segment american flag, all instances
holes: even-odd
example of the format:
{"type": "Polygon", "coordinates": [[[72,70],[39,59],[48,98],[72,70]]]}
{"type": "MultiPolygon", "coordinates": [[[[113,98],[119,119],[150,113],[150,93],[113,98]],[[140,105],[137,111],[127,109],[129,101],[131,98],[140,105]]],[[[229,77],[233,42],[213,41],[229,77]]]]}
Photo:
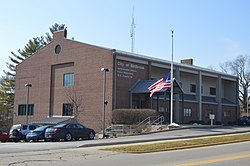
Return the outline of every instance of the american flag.
{"type": "Polygon", "coordinates": [[[160,79],[156,82],[150,86],[148,88],[150,92],[150,97],[152,97],[152,95],[156,92],[166,89],[170,88],[171,86],[171,80],[170,73],[166,74],[163,78],[160,79]]]}

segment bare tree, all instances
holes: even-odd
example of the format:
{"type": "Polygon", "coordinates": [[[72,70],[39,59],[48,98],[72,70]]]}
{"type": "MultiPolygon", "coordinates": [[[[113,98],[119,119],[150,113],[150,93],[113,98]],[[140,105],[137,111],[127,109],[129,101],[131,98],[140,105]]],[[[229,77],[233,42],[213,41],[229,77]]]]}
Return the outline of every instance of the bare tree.
{"type": "Polygon", "coordinates": [[[246,55],[240,55],[233,61],[229,61],[224,63],[220,65],[221,70],[226,73],[231,74],[232,74],[238,77],[239,85],[239,100],[243,107],[243,109],[246,113],[247,111],[248,105],[247,107],[248,101],[248,89],[250,86],[250,56],[246,55]]]}
{"type": "Polygon", "coordinates": [[[73,108],[72,107],[73,113],[73,114],[76,120],[78,120],[78,117],[80,113],[83,109],[83,97],[80,93],[79,95],[79,91],[76,90],[75,87],[69,88],[68,87],[66,91],[65,89],[65,96],[68,102],[71,103],[73,108]]]}

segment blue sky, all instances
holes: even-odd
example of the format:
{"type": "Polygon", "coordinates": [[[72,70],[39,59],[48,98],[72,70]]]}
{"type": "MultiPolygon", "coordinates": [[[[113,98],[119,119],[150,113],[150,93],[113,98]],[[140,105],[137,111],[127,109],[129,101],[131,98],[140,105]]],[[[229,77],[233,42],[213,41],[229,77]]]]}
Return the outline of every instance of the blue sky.
{"type": "Polygon", "coordinates": [[[75,40],[109,48],[127,51],[131,51],[131,46],[130,29],[132,17],[132,9],[134,5],[134,14],[136,26],[135,33],[135,53],[146,55],[167,60],[171,60],[171,30],[174,30],[174,61],[178,63],[181,59],[194,58],[194,65],[202,67],[213,67],[219,69],[219,64],[228,61],[233,60],[238,56],[250,53],[250,0],[143,0],[74,0],[70,1],[56,0],[45,0],[41,1],[23,0],[9,0],[1,2],[0,11],[0,19],[1,23],[0,30],[0,76],[4,75],[2,70],[6,69],[6,62],[9,62],[10,51],[16,52],[20,48],[21,50],[30,38],[44,35],[54,23],[65,24],[68,28],[68,38],[74,37],[75,40]]]}

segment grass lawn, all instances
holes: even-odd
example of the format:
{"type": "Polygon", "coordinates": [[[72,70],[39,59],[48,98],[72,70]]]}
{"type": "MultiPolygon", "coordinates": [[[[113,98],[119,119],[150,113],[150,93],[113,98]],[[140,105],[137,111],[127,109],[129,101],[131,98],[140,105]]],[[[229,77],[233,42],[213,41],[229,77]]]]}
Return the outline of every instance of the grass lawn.
{"type": "Polygon", "coordinates": [[[135,145],[122,146],[107,148],[101,150],[116,151],[128,153],[147,153],[165,151],[175,150],[182,149],[200,147],[205,146],[209,146],[223,144],[233,143],[246,141],[250,141],[250,133],[246,133],[242,134],[228,135],[222,136],[218,136],[203,138],[188,139],[186,140],[169,141],[158,143],[135,145]]]}

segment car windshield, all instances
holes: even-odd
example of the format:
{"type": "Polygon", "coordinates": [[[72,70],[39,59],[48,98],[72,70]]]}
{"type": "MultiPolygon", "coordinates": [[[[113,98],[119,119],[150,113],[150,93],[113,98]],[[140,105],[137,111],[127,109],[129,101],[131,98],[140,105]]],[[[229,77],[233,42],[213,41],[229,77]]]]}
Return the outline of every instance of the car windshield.
{"type": "Polygon", "coordinates": [[[35,130],[36,128],[36,126],[30,125],[29,128],[31,130],[35,130]]]}
{"type": "Polygon", "coordinates": [[[50,126],[42,126],[37,128],[33,131],[42,131],[49,127],[50,126]]]}
{"type": "Polygon", "coordinates": [[[66,124],[59,124],[53,127],[60,127],[58,128],[62,127],[65,127],[66,124]]]}

